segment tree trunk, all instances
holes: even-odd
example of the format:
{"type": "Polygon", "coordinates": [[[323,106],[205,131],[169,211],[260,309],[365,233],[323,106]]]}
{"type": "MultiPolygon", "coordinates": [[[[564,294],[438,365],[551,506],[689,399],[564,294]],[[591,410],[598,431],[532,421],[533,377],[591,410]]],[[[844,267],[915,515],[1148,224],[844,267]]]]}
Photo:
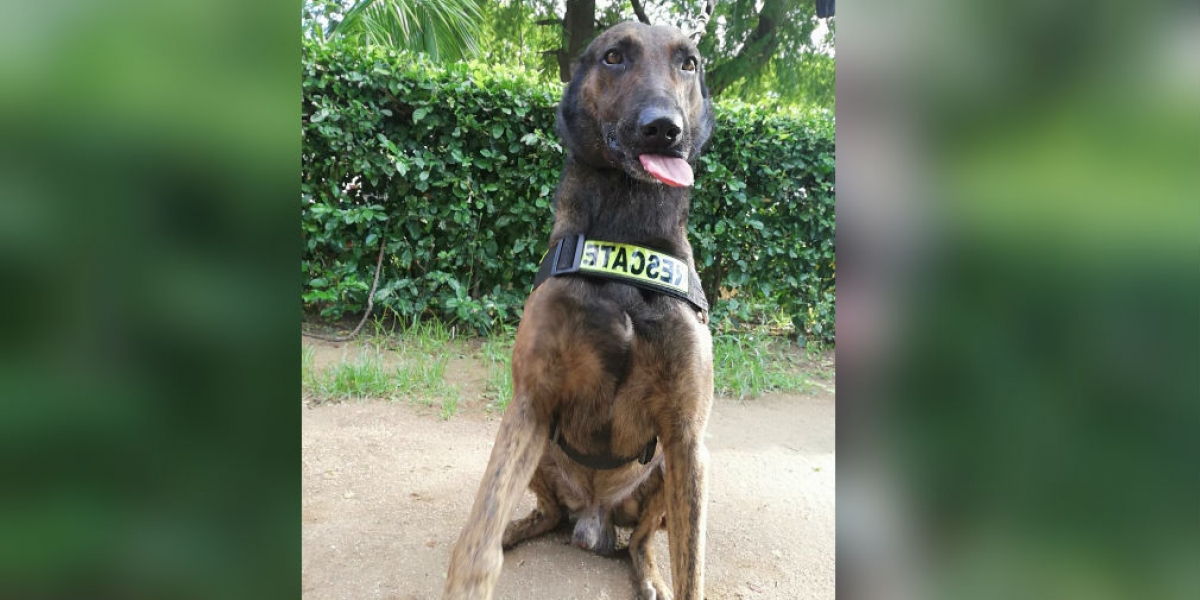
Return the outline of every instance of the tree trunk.
{"type": "Polygon", "coordinates": [[[596,0],[567,0],[565,13],[563,21],[564,33],[564,51],[557,53],[560,74],[560,78],[564,83],[570,80],[573,63],[595,36],[595,22],[596,0]]]}
{"type": "Polygon", "coordinates": [[[790,4],[788,0],[765,0],[762,8],[759,13],[757,26],[747,39],[741,51],[730,60],[707,73],[706,82],[712,95],[718,95],[727,87],[752,72],[756,72],[764,67],[775,53],[779,44],[776,34],[776,28],[786,16],[790,4]]]}

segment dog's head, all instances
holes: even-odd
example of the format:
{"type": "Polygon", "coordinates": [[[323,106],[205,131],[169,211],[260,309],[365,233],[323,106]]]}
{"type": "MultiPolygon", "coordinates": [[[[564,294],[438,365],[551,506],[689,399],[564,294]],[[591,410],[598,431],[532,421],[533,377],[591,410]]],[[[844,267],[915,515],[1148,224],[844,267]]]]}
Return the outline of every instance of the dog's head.
{"type": "Polygon", "coordinates": [[[572,79],[559,106],[557,128],[567,151],[575,160],[597,168],[619,168],[635,179],[660,182],[674,186],[689,186],[693,183],[692,165],[710,136],[714,122],[709,94],[704,81],[704,65],[694,43],[682,32],[674,27],[650,26],[635,22],[625,22],[608,29],[593,40],[575,65],[572,79]]]}

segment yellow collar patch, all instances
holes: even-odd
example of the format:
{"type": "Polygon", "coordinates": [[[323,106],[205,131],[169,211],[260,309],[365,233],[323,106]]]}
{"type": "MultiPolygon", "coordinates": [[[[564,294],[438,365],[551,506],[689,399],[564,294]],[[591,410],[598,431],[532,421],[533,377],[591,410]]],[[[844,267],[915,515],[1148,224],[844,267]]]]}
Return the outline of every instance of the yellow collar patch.
{"type": "Polygon", "coordinates": [[[579,267],[580,272],[634,279],[657,286],[666,287],[687,295],[690,281],[687,264],[671,255],[634,245],[592,240],[585,240],[579,267]]]}
{"type": "Polygon", "coordinates": [[[580,235],[567,235],[560,239],[544,256],[534,282],[534,288],[550,277],[571,274],[585,275],[617,280],[649,290],[668,294],[687,301],[703,311],[709,310],[698,276],[684,261],[670,254],[645,247],[622,243],[587,239],[580,235]]]}

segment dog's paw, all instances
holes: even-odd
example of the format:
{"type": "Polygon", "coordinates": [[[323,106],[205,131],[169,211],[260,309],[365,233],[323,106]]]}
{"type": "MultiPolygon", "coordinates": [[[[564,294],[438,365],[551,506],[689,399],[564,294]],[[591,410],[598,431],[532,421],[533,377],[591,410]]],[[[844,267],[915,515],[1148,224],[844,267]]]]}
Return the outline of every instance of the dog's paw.
{"type": "Polygon", "coordinates": [[[673,600],[673,593],[660,583],[657,584],[653,581],[649,579],[644,579],[638,589],[638,600],[673,600]]]}

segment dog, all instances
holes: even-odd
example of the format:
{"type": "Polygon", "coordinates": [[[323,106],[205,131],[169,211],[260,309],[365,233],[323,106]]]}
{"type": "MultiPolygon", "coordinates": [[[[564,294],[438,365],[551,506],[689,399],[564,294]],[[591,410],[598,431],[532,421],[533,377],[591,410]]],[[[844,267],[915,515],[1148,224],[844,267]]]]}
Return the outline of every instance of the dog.
{"type": "Polygon", "coordinates": [[[565,151],[565,165],[556,196],[550,247],[524,309],[512,356],[513,398],[504,415],[468,521],[453,550],[443,594],[445,600],[489,599],[501,569],[504,549],[554,529],[566,518],[575,518],[573,544],[605,555],[615,552],[616,526],[633,528],[629,544],[636,590],[641,600],[699,600],[703,599],[708,459],[704,436],[713,396],[713,367],[707,308],[686,233],[694,164],[713,131],[714,120],[702,62],[694,43],[679,29],[628,22],[612,27],[593,40],[577,62],[557,112],[557,129],[565,151]],[[668,533],[673,590],[665,585],[654,556],[653,534],[664,527],[668,533]],[[508,522],[527,485],[537,497],[537,506],[528,516],[508,522]]]}

